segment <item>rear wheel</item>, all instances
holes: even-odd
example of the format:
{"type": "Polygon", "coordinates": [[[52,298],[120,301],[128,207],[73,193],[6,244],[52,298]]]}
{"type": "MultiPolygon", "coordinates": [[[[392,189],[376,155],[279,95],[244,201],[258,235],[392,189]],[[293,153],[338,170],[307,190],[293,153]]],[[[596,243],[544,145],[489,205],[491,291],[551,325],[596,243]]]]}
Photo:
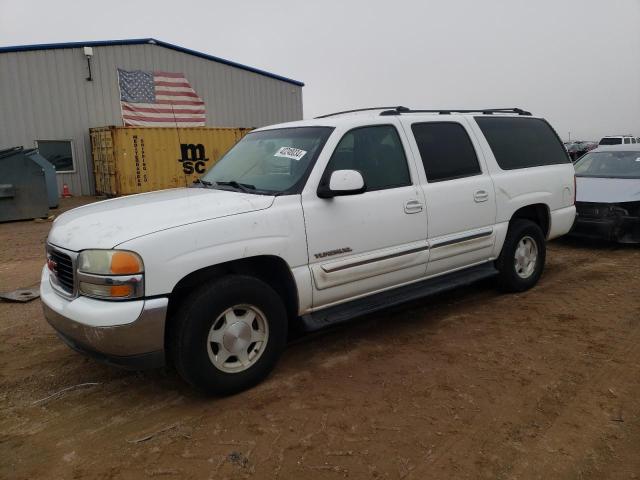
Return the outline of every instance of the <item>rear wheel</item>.
{"type": "Polygon", "coordinates": [[[511,222],[500,256],[496,262],[496,267],[499,271],[498,281],[501,288],[509,292],[521,292],[533,287],[538,281],[544,269],[546,250],[545,238],[539,226],[530,220],[522,219],[516,219],[511,222]]]}
{"type": "Polygon", "coordinates": [[[177,371],[187,382],[206,393],[215,394],[230,394],[249,388],[264,379],[274,367],[285,345],[287,330],[286,310],[280,297],[270,286],[256,278],[242,275],[230,275],[206,284],[194,292],[183,301],[177,313],[171,339],[171,353],[177,371]]]}

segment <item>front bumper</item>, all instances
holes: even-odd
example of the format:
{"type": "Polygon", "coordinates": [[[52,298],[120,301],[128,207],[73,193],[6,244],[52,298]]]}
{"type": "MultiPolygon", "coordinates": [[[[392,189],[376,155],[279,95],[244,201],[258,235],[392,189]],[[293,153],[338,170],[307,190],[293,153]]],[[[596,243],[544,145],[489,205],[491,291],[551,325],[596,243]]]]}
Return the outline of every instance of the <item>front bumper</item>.
{"type": "Polygon", "coordinates": [[[570,235],[588,238],[605,240],[623,243],[640,243],[640,218],[626,216],[604,217],[598,218],[582,216],[578,213],[570,235]]]}
{"type": "Polygon", "coordinates": [[[42,273],[40,290],[45,318],[67,345],[76,350],[109,364],[132,369],[157,368],[165,365],[164,337],[168,298],[164,297],[149,299],[118,302],[100,300],[84,297],[66,299],[54,291],[50,283],[48,270],[45,266],[42,273]]]}

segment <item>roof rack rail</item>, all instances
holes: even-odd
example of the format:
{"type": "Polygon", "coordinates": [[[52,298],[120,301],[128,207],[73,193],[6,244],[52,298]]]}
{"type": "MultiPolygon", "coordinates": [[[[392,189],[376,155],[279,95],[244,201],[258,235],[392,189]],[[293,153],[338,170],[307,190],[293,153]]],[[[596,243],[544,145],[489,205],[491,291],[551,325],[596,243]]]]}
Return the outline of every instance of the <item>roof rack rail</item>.
{"type": "Polygon", "coordinates": [[[406,107],[397,106],[373,107],[362,108],[350,110],[336,112],[314,117],[316,119],[320,119],[343,114],[361,112],[365,111],[382,110],[394,110],[405,109],[406,107]]]}
{"type": "Polygon", "coordinates": [[[496,113],[513,113],[525,116],[531,116],[532,113],[519,108],[502,108],[480,109],[410,109],[406,107],[396,107],[391,109],[385,110],[380,113],[381,116],[398,115],[405,113],[437,113],[443,115],[447,115],[453,113],[478,113],[490,115],[496,113]]]}
{"type": "Polygon", "coordinates": [[[501,108],[479,109],[412,109],[402,106],[394,106],[392,107],[371,107],[348,110],[331,113],[315,117],[315,119],[319,119],[326,118],[338,115],[352,113],[368,111],[381,110],[380,116],[399,115],[405,113],[437,113],[442,115],[454,113],[478,113],[490,115],[496,113],[513,113],[525,116],[529,116],[533,115],[529,112],[519,108],[501,108]]]}

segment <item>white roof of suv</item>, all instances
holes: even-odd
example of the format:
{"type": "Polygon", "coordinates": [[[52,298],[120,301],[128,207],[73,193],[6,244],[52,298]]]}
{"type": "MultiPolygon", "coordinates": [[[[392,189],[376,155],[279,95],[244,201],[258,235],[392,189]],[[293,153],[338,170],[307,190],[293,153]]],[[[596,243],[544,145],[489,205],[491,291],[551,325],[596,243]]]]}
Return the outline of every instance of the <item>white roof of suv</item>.
{"type": "Polygon", "coordinates": [[[405,107],[374,107],[333,113],[316,117],[312,119],[276,124],[263,127],[255,130],[266,130],[278,128],[310,126],[331,126],[358,125],[362,123],[363,119],[377,123],[388,121],[387,117],[407,116],[409,115],[413,118],[427,117],[431,118],[435,115],[446,117],[450,115],[455,116],[469,116],[473,117],[485,114],[490,115],[512,117],[541,118],[519,108],[481,109],[473,110],[457,109],[412,110],[405,107]]]}
{"type": "Polygon", "coordinates": [[[637,143],[636,137],[632,135],[611,135],[600,138],[599,145],[615,145],[619,143],[612,143],[605,141],[611,139],[620,140],[619,144],[633,144],[637,143]]]}

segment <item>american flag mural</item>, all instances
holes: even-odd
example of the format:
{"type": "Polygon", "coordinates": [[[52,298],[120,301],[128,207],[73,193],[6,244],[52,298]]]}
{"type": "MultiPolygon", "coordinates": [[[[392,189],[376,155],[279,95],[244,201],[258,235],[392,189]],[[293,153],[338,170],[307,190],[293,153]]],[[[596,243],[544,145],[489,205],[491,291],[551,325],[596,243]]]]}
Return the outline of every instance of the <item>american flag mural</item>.
{"type": "Polygon", "coordinates": [[[183,74],[170,72],[133,70],[129,71],[118,69],[118,75],[123,122],[125,126],[146,126],[173,127],[177,126],[190,127],[205,126],[205,105],[203,99],[199,97],[183,74]]]}

